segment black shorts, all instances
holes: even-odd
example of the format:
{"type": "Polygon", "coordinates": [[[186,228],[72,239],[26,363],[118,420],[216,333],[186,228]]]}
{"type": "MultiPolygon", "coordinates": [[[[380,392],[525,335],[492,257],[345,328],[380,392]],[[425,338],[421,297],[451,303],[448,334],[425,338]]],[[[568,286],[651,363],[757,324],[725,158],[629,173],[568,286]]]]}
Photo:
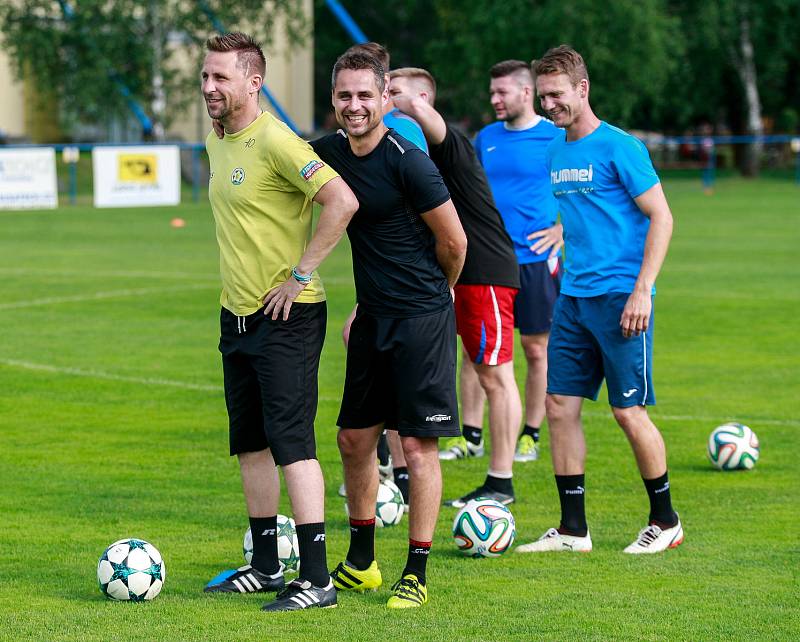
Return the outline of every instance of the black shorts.
{"type": "Polygon", "coordinates": [[[519,328],[520,334],[527,335],[540,334],[549,332],[552,324],[554,306],[559,294],[563,267],[560,257],[544,261],[520,265],[520,278],[521,286],[514,303],[515,327],[519,328]]]}
{"type": "Polygon", "coordinates": [[[366,428],[382,423],[389,429],[396,429],[401,436],[440,437],[460,435],[456,389],[456,329],[454,309],[449,305],[445,310],[430,315],[403,319],[376,317],[359,308],[351,329],[348,347],[345,384],[341,408],[337,423],[340,428],[366,428]]]}
{"type": "Polygon", "coordinates": [[[221,334],[219,349],[222,354],[225,395],[229,419],[230,455],[270,449],[276,464],[285,466],[298,461],[316,458],[314,423],[317,408],[319,359],[325,335],[327,316],[326,303],[294,304],[287,321],[264,316],[263,309],[242,318],[223,308],[220,317],[221,334]]]}

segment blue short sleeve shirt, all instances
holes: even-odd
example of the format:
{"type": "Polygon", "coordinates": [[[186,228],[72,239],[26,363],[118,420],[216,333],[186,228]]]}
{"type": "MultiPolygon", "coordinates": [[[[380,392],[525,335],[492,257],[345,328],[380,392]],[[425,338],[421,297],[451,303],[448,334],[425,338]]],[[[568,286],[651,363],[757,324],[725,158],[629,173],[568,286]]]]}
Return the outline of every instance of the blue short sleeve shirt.
{"type": "Polygon", "coordinates": [[[529,249],[533,242],[526,239],[531,233],[551,227],[557,220],[558,206],[550,190],[546,160],[547,146],[563,132],[547,119],[541,119],[535,126],[522,130],[507,129],[502,121],[490,124],[479,132],[475,140],[476,153],[487,175],[494,199],[513,244],[519,265],[523,265],[547,260],[549,253],[536,254],[529,249]]]}
{"type": "Polygon", "coordinates": [[[552,192],[557,200],[563,225],[566,248],[565,274],[561,286],[561,293],[577,297],[591,297],[613,292],[632,293],[641,266],[649,221],[633,200],[659,182],[647,150],[641,141],[614,126],[602,122],[594,132],[576,141],[567,142],[564,133],[555,138],[546,150],[552,192]]]}
{"type": "Polygon", "coordinates": [[[416,146],[427,154],[429,150],[425,137],[420,125],[414,119],[395,108],[383,116],[383,121],[387,128],[393,129],[416,146]]]}

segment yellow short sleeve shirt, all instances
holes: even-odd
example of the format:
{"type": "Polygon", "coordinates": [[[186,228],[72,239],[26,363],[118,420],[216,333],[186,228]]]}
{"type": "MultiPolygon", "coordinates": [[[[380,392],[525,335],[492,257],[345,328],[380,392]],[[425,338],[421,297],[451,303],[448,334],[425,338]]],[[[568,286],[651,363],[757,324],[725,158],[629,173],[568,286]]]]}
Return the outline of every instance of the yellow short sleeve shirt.
{"type": "MultiPolygon", "coordinates": [[[[309,144],[298,137],[283,123],[265,111],[249,126],[234,134],[227,134],[220,141],[212,131],[205,141],[210,163],[209,197],[216,226],[216,234],[220,250],[220,268],[223,286],[220,304],[238,316],[253,314],[262,306],[262,299],[267,292],[289,278],[306,249],[312,233],[312,199],[322,186],[338,174],[321,161],[309,144]]],[[[315,271],[311,282],[296,299],[301,303],[313,303],[326,300],[320,277],[315,271]]]]}

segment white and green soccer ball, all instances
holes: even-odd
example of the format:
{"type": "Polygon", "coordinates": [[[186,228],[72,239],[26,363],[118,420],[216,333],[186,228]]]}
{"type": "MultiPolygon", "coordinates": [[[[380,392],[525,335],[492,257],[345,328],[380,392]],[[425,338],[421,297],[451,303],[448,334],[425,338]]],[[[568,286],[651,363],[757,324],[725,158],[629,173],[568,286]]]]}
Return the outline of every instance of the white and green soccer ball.
{"type": "MultiPolygon", "coordinates": [[[[293,519],[283,515],[277,514],[277,523],[278,554],[281,572],[292,573],[299,570],[299,549],[298,540],[295,527],[295,523],[293,519]]],[[[253,555],[253,540],[251,530],[249,527],[244,535],[243,546],[243,552],[246,563],[251,564],[253,555]]]]}
{"type": "MultiPolygon", "coordinates": [[[[375,514],[375,523],[378,528],[395,526],[400,523],[404,510],[405,505],[401,491],[392,480],[386,479],[379,484],[377,494],[375,514]]],[[[345,512],[349,517],[349,507],[345,502],[345,512]]]]}
{"type": "Polygon", "coordinates": [[[101,592],[109,598],[122,601],[141,601],[154,599],[161,591],[166,573],[163,558],[155,546],[141,539],[131,538],[116,541],[106,549],[98,561],[97,576],[101,592]]]}
{"type": "Polygon", "coordinates": [[[472,557],[498,557],[510,549],[516,537],[515,522],[514,518],[508,507],[494,500],[486,498],[477,498],[470,501],[459,511],[454,520],[452,530],[455,543],[463,554],[472,557]]]}
{"type": "Polygon", "coordinates": [[[709,437],[707,449],[708,456],[712,464],[717,468],[723,470],[751,469],[759,459],[760,452],[759,441],[756,435],[748,426],[738,423],[727,423],[714,429],[709,437]]]}
{"type": "Polygon", "coordinates": [[[403,515],[405,506],[402,494],[397,485],[391,479],[386,479],[379,484],[376,505],[376,527],[389,527],[399,524],[403,515]]]}

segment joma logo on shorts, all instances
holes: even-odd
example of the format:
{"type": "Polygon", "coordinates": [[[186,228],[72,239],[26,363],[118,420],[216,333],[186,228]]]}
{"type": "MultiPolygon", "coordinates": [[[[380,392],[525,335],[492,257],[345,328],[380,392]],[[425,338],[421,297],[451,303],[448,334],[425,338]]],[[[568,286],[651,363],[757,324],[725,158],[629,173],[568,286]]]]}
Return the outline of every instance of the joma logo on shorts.
{"type": "Polygon", "coordinates": [[[450,421],[452,417],[449,415],[439,414],[431,416],[427,416],[425,420],[427,422],[434,422],[438,423],[446,421],[450,421]]]}

